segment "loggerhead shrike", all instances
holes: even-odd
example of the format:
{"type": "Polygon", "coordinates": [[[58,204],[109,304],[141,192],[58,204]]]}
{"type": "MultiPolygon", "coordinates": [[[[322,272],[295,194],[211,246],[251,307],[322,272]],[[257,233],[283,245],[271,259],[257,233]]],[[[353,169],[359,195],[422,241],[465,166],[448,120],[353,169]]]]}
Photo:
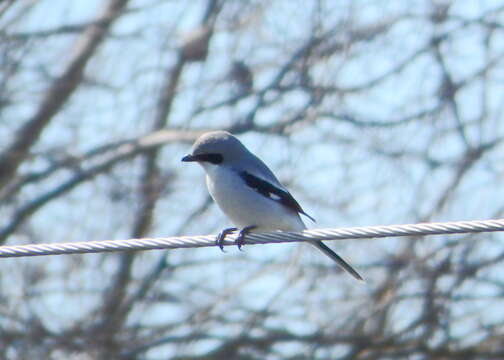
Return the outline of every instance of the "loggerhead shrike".
{"type": "MultiPolygon", "coordinates": [[[[281,231],[301,231],[307,228],[300,217],[300,213],[315,222],[312,217],[305,212],[289,192],[277,179],[270,169],[257,157],[253,154],[233,135],[224,131],[215,131],[204,134],[197,139],[192,148],[192,152],[181,159],[185,162],[196,162],[202,166],[206,173],[206,182],[210,194],[220,208],[238,228],[228,228],[221,231],[217,238],[217,244],[221,249],[225,236],[231,232],[241,229],[236,242],[239,248],[243,245],[244,235],[253,230],[258,232],[281,231]]],[[[363,280],[361,276],[347,263],[321,241],[310,242],[356,279],[363,280]]]]}

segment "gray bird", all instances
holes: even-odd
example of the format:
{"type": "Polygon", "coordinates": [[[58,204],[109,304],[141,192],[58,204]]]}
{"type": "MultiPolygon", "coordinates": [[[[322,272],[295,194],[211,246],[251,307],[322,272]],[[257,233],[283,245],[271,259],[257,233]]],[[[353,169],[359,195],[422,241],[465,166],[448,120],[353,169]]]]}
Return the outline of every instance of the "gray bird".
{"type": "Polygon", "coordinates": [[[253,75],[251,69],[242,61],[234,61],[232,65],[231,70],[229,76],[231,80],[235,83],[237,95],[242,95],[240,96],[246,95],[252,92],[253,88],[253,75]]]}
{"type": "MultiPolygon", "coordinates": [[[[315,222],[312,217],[305,212],[289,192],[277,179],[270,169],[257,157],[253,154],[233,135],[224,131],[216,131],[204,134],[197,139],[192,148],[192,152],[181,159],[185,162],[196,162],[202,166],[206,173],[206,182],[210,195],[237,228],[228,228],[221,231],[217,238],[217,244],[222,248],[225,236],[231,232],[241,229],[236,242],[239,248],[243,245],[244,235],[253,230],[258,232],[281,231],[301,231],[307,228],[300,217],[300,213],[315,222]]],[[[353,268],[321,241],[310,242],[355,278],[359,280],[364,280],[353,268]]]]}

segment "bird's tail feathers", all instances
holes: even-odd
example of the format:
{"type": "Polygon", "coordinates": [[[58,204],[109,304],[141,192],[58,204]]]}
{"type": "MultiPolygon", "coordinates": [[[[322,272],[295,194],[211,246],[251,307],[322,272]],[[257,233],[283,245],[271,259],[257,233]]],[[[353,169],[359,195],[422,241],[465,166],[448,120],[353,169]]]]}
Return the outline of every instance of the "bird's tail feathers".
{"type": "Polygon", "coordinates": [[[331,258],[334,261],[347,272],[351,275],[356,279],[360,281],[364,281],[364,280],[358,272],[344,260],[326,245],[322,242],[320,241],[316,241],[311,243],[315,246],[327,256],[331,258]]]}

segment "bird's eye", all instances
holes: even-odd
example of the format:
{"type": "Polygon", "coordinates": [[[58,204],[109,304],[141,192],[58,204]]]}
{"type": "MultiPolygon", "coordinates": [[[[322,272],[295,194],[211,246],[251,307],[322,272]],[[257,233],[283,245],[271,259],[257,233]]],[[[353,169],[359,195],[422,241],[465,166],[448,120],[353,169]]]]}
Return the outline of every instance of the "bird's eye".
{"type": "Polygon", "coordinates": [[[211,163],[217,165],[217,164],[221,164],[223,161],[223,156],[220,154],[214,153],[210,153],[208,154],[204,154],[198,155],[200,161],[203,161],[211,163]]]}

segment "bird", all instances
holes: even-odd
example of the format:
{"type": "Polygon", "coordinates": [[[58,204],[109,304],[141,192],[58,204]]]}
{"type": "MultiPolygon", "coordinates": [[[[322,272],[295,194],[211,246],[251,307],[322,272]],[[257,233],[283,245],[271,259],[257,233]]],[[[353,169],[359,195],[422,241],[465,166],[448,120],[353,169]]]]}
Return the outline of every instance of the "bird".
{"type": "MultiPolygon", "coordinates": [[[[190,153],[182,158],[182,162],[195,162],[202,166],[206,174],[206,184],[210,195],[222,211],[236,227],[226,228],[221,231],[217,237],[216,243],[223,251],[223,242],[227,234],[240,230],[236,242],[239,248],[243,245],[244,237],[250,232],[291,231],[302,231],[307,228],[300,215],[304,216],[315,222],[314,218],[307,214],[286,188],[282,185],[274,174],[264,162],[246,148],[238,138],[226,131],[219,130],[205,133],[198,138],[193,145],[190,153]]],[[[357,280],[363,281],[361,275],[343,259],[322,242],[313,240],[309,242],[321,251],[357,280]]]]}
{"type": "Polygon", "coordinates": [[[249,66],[243,61],[237,60],[233,62],[229,75],[230,80],[234,83],[236,90],[237,95],[242,96],[246,95],[251,93],[253,89],[253,74],[249,66]]]}

